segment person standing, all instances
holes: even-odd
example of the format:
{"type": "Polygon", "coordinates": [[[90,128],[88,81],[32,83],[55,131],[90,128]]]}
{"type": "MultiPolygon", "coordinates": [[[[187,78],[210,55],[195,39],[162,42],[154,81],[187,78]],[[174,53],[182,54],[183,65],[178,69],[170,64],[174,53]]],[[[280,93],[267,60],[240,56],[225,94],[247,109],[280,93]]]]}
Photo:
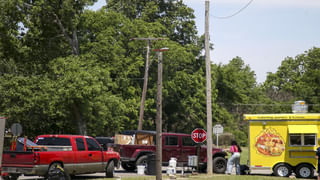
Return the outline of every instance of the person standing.
{"type": "Polygon", "coordinates": [[[318,161],[317,167],[318,165],[317,169],[317,173],[318,173],[317,179],[320,180],[320,147],[318,147],[316,153],[316,157],[318,161]]]}
{"type": "Polygon", "coordinates": [[[237,143],[234,139],[231,143],[230,151],[229,149],[228,151],[232,154],[227,163],[227,174],[231,175],[232,170],[234,164],[236,169],[236,174],[239,175],[240,175],[240,153],[242,152],[241,148],[237,143]]]}

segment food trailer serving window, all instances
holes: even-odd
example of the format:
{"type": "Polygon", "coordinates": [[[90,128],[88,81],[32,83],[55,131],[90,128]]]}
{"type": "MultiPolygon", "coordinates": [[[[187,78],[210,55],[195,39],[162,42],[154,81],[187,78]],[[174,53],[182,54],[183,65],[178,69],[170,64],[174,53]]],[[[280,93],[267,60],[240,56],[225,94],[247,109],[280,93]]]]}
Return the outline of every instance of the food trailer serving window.
{"type": "Polygon", "coordinates": [[[289,134],[289,140],[290,144],[288,145],[293,146],[315,146],[316,144],[316,134],[289,134]]]}
{"type": "Polygon", "coordinates": [[[289,134],[289,138],[290,146],[315,146],[316,144],[316,134],[318,133],[318,129],[316,125],[289,125],[288,128],[289,134]]]}

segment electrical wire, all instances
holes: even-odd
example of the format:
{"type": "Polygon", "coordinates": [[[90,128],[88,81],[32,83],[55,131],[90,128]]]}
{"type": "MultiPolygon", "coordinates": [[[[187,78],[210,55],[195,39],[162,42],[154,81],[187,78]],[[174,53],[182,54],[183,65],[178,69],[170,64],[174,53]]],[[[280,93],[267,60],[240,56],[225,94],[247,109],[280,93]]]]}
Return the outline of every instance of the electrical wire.
{"type": "Polygon", "coordinates": [[[234,13],[230,15],[226,16],[218,16],[210,15],[214,18],[219,19],[227,19],[232,17],[235,16],[240,13],[248,7],[254,0],[250,0],[246,5],[234,13]]]}
{"type": "MultiPolygon", "coordinates": [[[[240,106],[292,106],[292,104],[237,104],[233,103],[229,104],[218,102],[217,104],[221,105],[225,105],[240,106]]],[[[320,106],[320,104],[307,104],[307,106],[320,106]]]]}

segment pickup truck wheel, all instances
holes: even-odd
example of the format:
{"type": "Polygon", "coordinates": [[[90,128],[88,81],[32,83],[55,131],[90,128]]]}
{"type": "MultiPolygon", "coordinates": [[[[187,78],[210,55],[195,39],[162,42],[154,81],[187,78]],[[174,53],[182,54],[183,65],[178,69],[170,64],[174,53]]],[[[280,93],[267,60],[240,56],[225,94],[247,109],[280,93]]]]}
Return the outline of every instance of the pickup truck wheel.
{"type": "Polygon", "coordinates": [[[141,165],[147,166],[145,165],[147,165],[147,161],[148,157],[147,155],[142,155],[144,156],[139,157],[137,161],[136,162],[136,166],[141,165]]]}
{"type": "Polygon", "coordinates": [[[54,163],[52,164],[51,164],[48,170],[47,177],[48,180],[71,180],[70,176],[63,168],[60,163],[54,163]]]}
{"type": "Polygon", "coordinates": [[[215,157],[213,160],[213,172],[218,173],[225,173],[226,169],[226,166],[227,162],[225,158],[221,157],[215,157]]]}
{"type": "Polygon", "coordinates": [[[110,161],[107,166],[106,169],[106,177],[109,178],[113,178],[114,168],[114,161],[110,161]]]}
{"type": "Polygon", "coordinates": [[[121,163],[122,168],[126,170],[127,171],[131,172],[135,170],[136,167],[132,164],[123,162],[122,162],[121,163]]]}

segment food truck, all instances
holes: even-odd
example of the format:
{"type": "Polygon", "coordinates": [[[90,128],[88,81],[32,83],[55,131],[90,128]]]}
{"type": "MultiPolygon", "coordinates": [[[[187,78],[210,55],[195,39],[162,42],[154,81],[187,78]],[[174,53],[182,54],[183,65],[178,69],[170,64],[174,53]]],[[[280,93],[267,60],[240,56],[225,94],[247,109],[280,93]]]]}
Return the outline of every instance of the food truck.
{"type": "Polygon", "coordinates": [[[317,167],[316,150],[319,145],[320,136],[319,132],[320,122],[320,113],[292,113],[290,114],[244,114],[244,120],[248,121],[249,129],[248,127],[249,149],[249,159],[248,163],[250,174],[261,173],[263,169],[264,174],[267,171],[278,176],[287,177],[294,173],[300,178],[309,178],[314,176],[314,171],[317,167]]]}

